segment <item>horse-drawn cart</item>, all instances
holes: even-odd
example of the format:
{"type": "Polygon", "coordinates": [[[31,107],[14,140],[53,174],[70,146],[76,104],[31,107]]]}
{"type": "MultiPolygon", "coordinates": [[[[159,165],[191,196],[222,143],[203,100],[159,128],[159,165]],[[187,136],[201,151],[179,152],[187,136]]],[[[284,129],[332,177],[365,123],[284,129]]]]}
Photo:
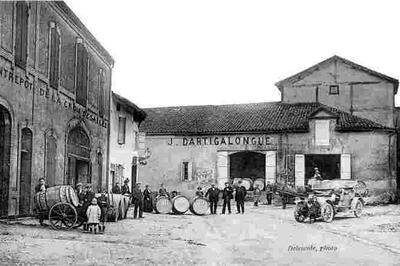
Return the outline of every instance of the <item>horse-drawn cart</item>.
{"type": "MultiPolygon", "coordinates": [[[[84,224],[86,220],[86,208],[80,204],[77,194],[71,186],[63,185],[48,188],[44,191],[36,193],[35,198],[35,203],[38,216],[40,220],[48,220],[53,229],[59,230],[63,229],[68,230],[72,228],[77,228],[84,224]]],[[[106,195],[107,199],[107,210],[106,215],[110,215],[113,221],[126,218],[127,211],[129,206],[129,197],[118,194],[107,193],[106,195]]],[[[96,194],[95,197],[97,198],[102,194],[96,194]]]]}

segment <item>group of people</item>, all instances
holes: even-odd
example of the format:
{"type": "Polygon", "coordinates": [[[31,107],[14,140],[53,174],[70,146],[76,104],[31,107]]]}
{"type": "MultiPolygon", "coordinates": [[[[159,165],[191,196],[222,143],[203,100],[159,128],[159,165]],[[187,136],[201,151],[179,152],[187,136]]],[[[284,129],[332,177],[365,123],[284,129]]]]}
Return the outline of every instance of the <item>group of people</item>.
{"type": "MultiPolygon", "coordinates": [[[[222,210],[222,214],[225,214],[226,210],[228,210],[228,213],[231,214],[231,200],[234,198],[236,202],[237,214],[241,213],[244,214],[244,204],[245,198],[247,194],[247,189],[243,186],[242,181],[239,181],[236,187],[234,189],[229,182],[225,182],[225,186],[222,192],[223,205],[222,210]]],[[[219,199],[219,195],[221,191],[213,183],[204,195],[201,187],[197,187],[196,196],[208,198],[210,205],[210,210],[211,214],[217,214],[217,204],[219,199]]],[[[258,185],[256,185],[253,194],[254,206],[258,206],[260,200],[261,194],[261,190],[258,185]]],[[[267,201],[270,206],[272,199],[272,187],[268,181],[266,187],[267,197],[267,201]]]]}

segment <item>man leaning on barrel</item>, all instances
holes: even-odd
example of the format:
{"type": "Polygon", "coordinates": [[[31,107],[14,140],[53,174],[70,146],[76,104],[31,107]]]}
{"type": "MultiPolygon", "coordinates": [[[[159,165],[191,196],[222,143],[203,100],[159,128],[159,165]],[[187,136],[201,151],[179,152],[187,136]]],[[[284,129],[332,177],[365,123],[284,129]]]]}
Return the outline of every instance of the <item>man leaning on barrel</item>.
{"type": "Polygon", "coordinates": [[[211,215],[212,214],[216,214],[217,209],[217,205],[219,197],[219,189],[215,187],[215,183],[211,184],[211,188],[208,189],[206,193],[205,197],[209,196],[210,206],[211,215]]]}

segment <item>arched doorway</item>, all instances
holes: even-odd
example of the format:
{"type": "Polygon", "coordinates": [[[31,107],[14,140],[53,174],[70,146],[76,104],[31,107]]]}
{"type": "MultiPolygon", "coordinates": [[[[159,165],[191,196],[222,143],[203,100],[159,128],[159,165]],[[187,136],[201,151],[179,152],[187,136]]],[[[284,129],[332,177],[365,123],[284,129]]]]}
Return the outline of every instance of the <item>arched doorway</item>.
{"type": "Polygon", "coordinates": [[[11,117],[9,112],[0,104],[0,217],[7,216],[8,214],[8,204],[9,192],[10,170],[10,161],[11,139],[11,117]]]}
{"type": "Polygon", "coordinates": [[[87,134],[80,126],[74,128],[69,132],[68,137],[67,153],[68,159],[68,165],[67,184],[74,186],[78,183],[91,183],[91,176],[90,153],[90,140],[87,134]]]}
{"type": "Polygon", "coordinates": [[[229,156],[230,162],[230,177],[232,181],[235,178],[250,178],[254,180],[257,178],[265,178],[265,168],[266,170],[265,163],[265,154],[256,152],[246,151],[235,153],[229,156]]]}
{"type": "Polygon", "coordinates": [[[30,214],[31,198],[31,189],[32,185],[31,181],[32,171],[32,131],[28,128],[23,128],[21,132],[21,138],[20,171],[20,189],[19,212],[20,215],[26,215],[30,214]]]}

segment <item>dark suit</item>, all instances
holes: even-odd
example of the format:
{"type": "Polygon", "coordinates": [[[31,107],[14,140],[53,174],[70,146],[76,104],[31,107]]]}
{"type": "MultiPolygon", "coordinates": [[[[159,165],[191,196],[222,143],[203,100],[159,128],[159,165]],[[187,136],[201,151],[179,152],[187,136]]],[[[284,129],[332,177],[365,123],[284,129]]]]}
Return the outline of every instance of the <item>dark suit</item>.
{"type": "Polygon", "coordinates": [[[209,196],[210,206],[211,215],[212,214],[216,214],[218,200],[219,198],[219,189],[215,187],[212,187],[207,190],[205,197],[209,196]]]}
{"type": "Polygon", "coordinates": [[[134,219],[138,218],[137,217],[138,211],[139,213],[139,218],[142,218],[143,216],[143,199],[144,197],[142,191],[138,188],[134,188],[132,192],[132,202],[134,205],[134,219]]]}
{"type": "Polygon", "coordinates": [[[237,212],[240,213],[244,213],[244,203],[245,197],[247,193],[246,188],[243,186],[241,186],[236,188],[236,193],[235,198],[237,205],[237,212]]]}
{"type": "Polygon", "coordinates": [[[112,189],[112,193],[117,194],[121,194],[121,190],[120,186],[114,186],[112,189]]]}
{"type": "Polygon", "coordinates": [[[126,194],[130,194],[130,190],[128,184],[124,184],[122,187],[121,192],[121,194],[124,194],[122,195],[126,194]]]}
{"type": "Polygon", "coordinates": [[[230,202],[232,198],[233,200],[233,188],[230,186],[226,187],[225,187],[223,191],[223,205],[222,214],[224,214],[227,206],[228,209],[228,212],[231,213],[231,206],[230,202]]]}
{"type": "Polygon", "coordinates": [[[273,190],[271,185],[269,184],[267,184],[265,190],[266,190],[266,194],[268,205],[271,205],[272,199],[273,190]]]}

